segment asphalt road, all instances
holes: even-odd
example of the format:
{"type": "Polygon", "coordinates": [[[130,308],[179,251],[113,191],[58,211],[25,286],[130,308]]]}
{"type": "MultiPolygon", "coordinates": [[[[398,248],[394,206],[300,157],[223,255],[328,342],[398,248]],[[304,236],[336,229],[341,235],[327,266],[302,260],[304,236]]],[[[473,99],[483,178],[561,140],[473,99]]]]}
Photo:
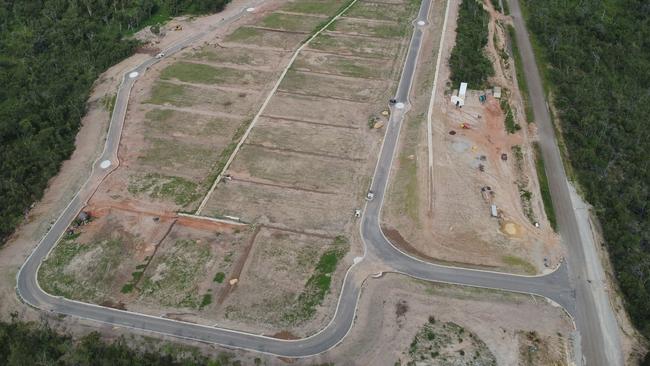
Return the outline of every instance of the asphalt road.
{"type": "MultiPolygon", "coordinates": [[[[131,88],[134,82],[127,74],[119,90],[104,152],[94,168],[87,185],[82,188],[26,261],[17,276],[17,292],[25,303],[41,310],[64,314],[118,326],[127,327],[179,337],[288,357],[305,357],[323,352],[333,347],[343,339],[353,324],[362,279],[354,275],[358,265],[352,266],[345,278],[335,315],[331,321],[324,329],[310,337],[298,340],[284,340],[221,328],[204,326],[83,303],[49,295],[40,288],[37,281],[38,268],[80,210],[84,207],[93,190],[109,172],[117,166],[117,151],[131,88]],[[110,160],[114,163],[109,169],[104,170],[99,167],[99,161],[110,160]]],[[[372,184],[376,199],[367,203],[361,223],[361,232],[368,254],[390,266],[394,271],[427,280],[536,294],[547,297],[563,307],[572,315],[584,313],[582,309],[576,309],[576,300],[568,280],[566,264],[549,275],[531,277],[435,265],[411,257],[395,248],[381,232],[379,218],[384,197],[404,115],[409,108],[408,101],[423,35],[424,27],[416,24],[418,20],[426,21],[431,0],[423,0],[418,16],[414,21],[414,30],[395,98],[405,106],[402,110],[393,107],[372,184]]],[[[178,51],[204,35],[199,34],[177,44],[165,51],[166,57],[178,51]]],[[[149,59],[133,71],[141,73],[159,60],[149,59]]],[[[241,16],[250,3],[242,7],[242,11],[216,25],[231,21],[241,16]]],[[[581,258],[570,261],[577,264],[581,258]]]]}
{"type": "Polygon", "coordinates": [[[574,315],[577,326],[581,335],[582,351],[588,365],[623,366],[623,357],[620,345],[619,332],[615,317],[604,288],[605,280],[602,267],[592,239],[590,229],[581,222],[571,191],[557,143],[538,69],[518,0],[508,0],[516,32],[517,43],[520,50],[531,101],[538,130],[539,138],[557,219],[559,232],[568,251],[568,272],[571,284],[575,288],[577,307],[574,315]]]}

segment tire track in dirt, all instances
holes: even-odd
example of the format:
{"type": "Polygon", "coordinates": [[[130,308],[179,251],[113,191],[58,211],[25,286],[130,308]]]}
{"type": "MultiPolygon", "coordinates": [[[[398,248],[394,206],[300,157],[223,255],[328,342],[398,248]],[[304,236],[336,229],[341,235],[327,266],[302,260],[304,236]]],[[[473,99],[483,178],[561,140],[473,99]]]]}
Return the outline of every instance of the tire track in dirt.
{"type": "Polygon", "coordinates": [[[274,115],[264,114],[259,117],[263,117],[271,119],[282,120],[300,123],[315,125],[334,127],[338,128],[353,129],[357,130],[361,128],[355,126],[351,126],[335,124],[320,122],[303,119],[294,118],[274,115]]]}
{"type": "Polygon", "coordinates": [[[238,281],[241,275],[244,266],[249,256],[253,246],[256,239],[263,226],[261,224],[255,228],[255,230],[243,252],[239,257],[237,261],[230,272],[230,274],[227,285],[220,290],[216,301],[217,305],[222,305],[225,300],[231,292],[235,290],[237,283],[231,285],[230,282],[235,279],[238,281]]]}
{"type": "Polygon", "coordinates": [[[304,188],[292,186],[283,185],[263,182],[251,180],[241,179],[231,177],[231,180],[235,182],[241,182],[246,184],[255,185],[260,185],[292,190],[328,195],[338,195],[339,192],[322,191],[304,188]]]}
{"type": "MultiPolygon", "coordinates": [[[[155,244],[153,253],[149,256],[142,270],[142,273],[145,273],[156,254],[161,244],[169,234],[174,226],[175,226],[177,219],[173,219],[173,220],[160,240],[155,244]]],[[[141,280],[144,276],[140,276],[133,284],[133,287],[136,288],[141,280]]]]}
{"type": "Polygon", "coordinates": [[[355,103],[367,103],[367,101],[360,100],[356,99],[347,98],[332,96],[321,95],[312,93],[304,93],[286,90],[287,89],[278,89],[277,93],[281,94],[292,95],[302,96],[309,97],[324,99],[328,99],[338,101],[343,101],[355,103]]]}
{"type": "Polygon", "coordinates": [[[349,157],[323,153],[312,152],[287,148],[271,147],[263,144],[251,143],[245,143],[245,145],[262,148],[262,149],[274,151],[278,152],[291,153],[295,154],[312,156],[323,157],[331,159],[342,160],[354,162],[362,162],[367,159],[353,158],[349,157]]]}

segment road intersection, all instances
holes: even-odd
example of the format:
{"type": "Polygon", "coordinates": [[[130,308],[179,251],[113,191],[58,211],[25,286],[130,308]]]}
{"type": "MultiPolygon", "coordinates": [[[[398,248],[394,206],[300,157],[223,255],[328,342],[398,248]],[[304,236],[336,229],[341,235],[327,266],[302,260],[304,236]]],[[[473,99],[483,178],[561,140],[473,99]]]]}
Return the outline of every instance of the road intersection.
{"type": "MultiPolygon", "coordinates": [[[[401,125],[409,106],[409,97],[427,21],[431,0],[423,0],[417,18],[413,20],[414,29],[395,97],[397,103],[393,106],[371,186],[376,198],[367,203],[361,220],[360,231],[365,247],[363,260],[355,262],[346,273],[334,317],[326,327],[312,336],[297,340],[285,340],[223,328],[206,326],[94,305],[50,295],[43,291],[36,280],[40,265],[84,206],[96,188],[107,175],[119,165],[117,153],[131,89],[137,77],[129,77],[130,73],[137,72],[139,76],[160,59],[152,57],[126,74],[119,89],[103,153],[96,162],[87,184],[79,191],[23,265],[17,275],[17,292],[24,302],[38,309],[109,324],[222,345],[227,347],[250,350],[285,357],[306,357],[324,352],[341,342],[353,325],[358,300],[364,278],[357,275],[360,264],[369,259],[378,260],[393,271],[424,280],[518,292],[542,296],[561,306],[572,316],[582,314],[576,305],[576,296],[569,280],[568,266],[564,263],[552,273],[539,276],[525,276],[431,264],[410,256],[396,248],[384,235],[380,226],[380,214],[390,175],[391,168],[398,143],[401,125]],[[100,165],[107,160],[111,162],[110,166],[100,165]]],[[[204,36],[205,32],[186,39],[164,51],[164,57],[168,57],[204,36]]],[[[233,21],[247,13],[246,9],[257,5],[254,0],[243,5],[241,11],[215,25],[219,26],[233,21]]],[[[583,334],[583,337],[603,337],[596,334],[583,334]]],[[[600,364],[595,358],[593,364],[600,364]]]]}

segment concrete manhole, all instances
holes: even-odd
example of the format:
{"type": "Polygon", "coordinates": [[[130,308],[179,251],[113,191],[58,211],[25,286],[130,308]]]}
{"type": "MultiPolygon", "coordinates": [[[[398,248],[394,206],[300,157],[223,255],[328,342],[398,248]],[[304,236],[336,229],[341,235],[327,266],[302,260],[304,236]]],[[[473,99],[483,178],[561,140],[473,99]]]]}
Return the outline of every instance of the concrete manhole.
{"type": "Polygon", "coordinates": [[[100,163],[100,168],[105,169],[106,169],[112,165],[110,164],[112,164],[110,160],[105,160],[100,163]]]}
{"type": "Polygon", "coordinates": [[[403,109],[405,107],[404,103],[400,102],[398,103],[396,103],[395,106],[397,109],[403,109]]]}
{"type": "Polygon", "coordinates": [[[135,71],[134,71],[130,73],[129,76],[131,78],[135,78],[139,76],[139,73],[135,71]]]}

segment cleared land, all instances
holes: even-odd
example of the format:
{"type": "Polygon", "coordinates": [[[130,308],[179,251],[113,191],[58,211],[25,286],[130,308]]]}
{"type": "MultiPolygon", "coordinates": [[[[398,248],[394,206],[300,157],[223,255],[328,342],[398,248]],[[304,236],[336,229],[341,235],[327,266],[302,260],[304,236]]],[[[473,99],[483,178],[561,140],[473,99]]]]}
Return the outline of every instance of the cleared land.
{"type": "MultiPolygon", "coordinates": [[[[332,27],[316,37],[298,56],[226,172],[229,177],[218,184],[201,214],[217,217],[237,218],[244,222],[284,231],[333,238],[340,236],[351,238],[350,253],[358,253],[360,248],[355,229],[354,209],[361,207],[374,167],[382,133],[381,124],[387,122],[387,101],[393,93],[399,74],[402,57],[408,43],[408,32],[373,38],[368,44],[364,38],[338,30],[338,23],[347,21],[349,12],[364,14],[364,18],[354,18],[355,24],[372,29],[379,23],[383,26],[398,28],[410,22],[420,4],[402,3],[395,6],[402,9],[393,20],[380,19],[368,8],[372,3],[362,1],[355,4],[332,27]]],[[[235,292],[227,311],[228,319],[234,322],[281,325],[293,333],[307,334],[323,326],[332,312],[333,294],[323,300],[329,310],[316,312],[312,319],[300,327],[297,319],[287,320],[281,310],[286,308],[286,299],[296,298],[294,293],[256,300],[243,292],[235,292]],[[263,312],[264,308],[274,310],[267,314],[263,312]]],[[[252,289],[245,293],[264,288],[258,274],[242,275],[239,286],[252,289]]],[[[302,239],[286,242],[287,252],[300,252],[302,239]]],[[[331,280],[339,284],[342,272],[336,271],[331,280]]],[[[351,262],[352,254],[341,259],[345,265],[351,262]]],[[[280,272],[270,271],[281,277],[280,272]]]]}
{"type": "Polygon", "coordinates": [[[343,2],[292,1],[278,7],[277,3],[237,22],[228,29],[156,65],[139,78],[133,90],[119,152],[120,166],[101,184],[86,208],[93,220],[77,227],[56,247],[38,275],[45,288],[54,294],[129,310],[211,325],[217,323],[255,332],[308,335],[321,328],[330,319],[344,273],[359,247],[354,231],[354,209],[360,206],[368,185],[382,130],[369,129],[369,120],[386,122],[387,116],[381,114],[394,87],[408,37],[390,38],[391,50],[376,42],[365,47],[362,38],[337,33],[334,37],[350,38],[335,50],[305,48],[227,171],[230,179],[219,184],[209,201],[205,215],[239,217],[248,224],[232,225],[178,215],[178,211],[194,211],[210,187],[294,51],[315,29],[338,10],[343,2]],[[355,50],[376,48],[382,48],[381,58],[364,56],[355,50]]]}
{"type": "MultiPolygon", "coordinates": [[[[492,90],[469,90],[463,108],[456,108],[450,101],[451,93],[459,86],[444,84],[449,77],[449,68],[443,61],[439,72],[437,94],[432,116],[432,142],[433,156],[431,182],[427,146],[427,121],[426,116],[435,63],[421,68],[417,89],[422,90],[413,100],[413,108],[403,127],[400,145],[383,220],[386,234],[397,244],[423,258],[462,265],[486,267],[490,269],[532,274],[548,271],[559,263],[563,255],[558,238],[548,223],[541,202],[530,142],[535,139],[535,126],[526,124],[516,84],[513,80],[515,69],[501,65],[505,40],[502,27],[496,26],[493,13],[489,31],[488,52],[495,63],[496,75],[488,82],[502,88],[501,102],[492,96],[492,90]],[[491,217],[491,205],[496,205],[498,217],[491,217]],[[484,103],[479,101],[479,95],[487,95],[484,103]],[[507,121],[508,109],[512,120],[507,121]],[[516,129],[515,122],[522,128],[516,129]]],[[[448,33],[442,54],[444,61],[454,45],[452,33],[448,33]]],[[[455,29],[456,7],[453,3],[450,10],[448,29],[455,29]]],[[[422,51],[438,53],[438,39],[429,43],[431,49],[422,51]]],[[[432,23],[441,28],[443,19],[435,18],[432,23]]]]}
{"type": "Polygon", "coordinates": [[[208,202],[204,214],[216,216],[233,216],[249,222],[258,222],[283,228],[335,236],[348,233],[352,226],[354,208],[360,207],[370,179],[381,132],[370,128],[376,122],[386,122],[387,117],[381,115],[392,92],[399,74],[400,60],[408,40],[406,32],[399,37],[387,37],[387,44],[382,44],[383,38],[372,39],[368,44],[364,38],[338,31],[339,23],[347,21],[351,13],[364,16],[352,19],[363,27],[373,28],[378,23],[387,26],[399,27],[404,22],[408,23],[417,9],[417,3],[399,3],[393,7],[401,9],[395,15],[395,19],[380,19],[374,3],[360,1],[354,5],[326,31],[318,36],[300,53],[234,161],[227,172],[232,179],[219,185],[208,202]]]}
{"type": "Polygon", "coordinates": [[[542,300],[523,295],[464,287],[419,282],[400,275],[390,274],[378,279],[367,280],[360,298],[358,316],[350,333],[341,345],[319,356],[297,362],[305,365],[317,363],[336,362],[343,360],[352,365],[400,365],[415,364],[438,365],[568,365],[573,339],[571,321],[561,309],[546,303],[542,300]]]}

